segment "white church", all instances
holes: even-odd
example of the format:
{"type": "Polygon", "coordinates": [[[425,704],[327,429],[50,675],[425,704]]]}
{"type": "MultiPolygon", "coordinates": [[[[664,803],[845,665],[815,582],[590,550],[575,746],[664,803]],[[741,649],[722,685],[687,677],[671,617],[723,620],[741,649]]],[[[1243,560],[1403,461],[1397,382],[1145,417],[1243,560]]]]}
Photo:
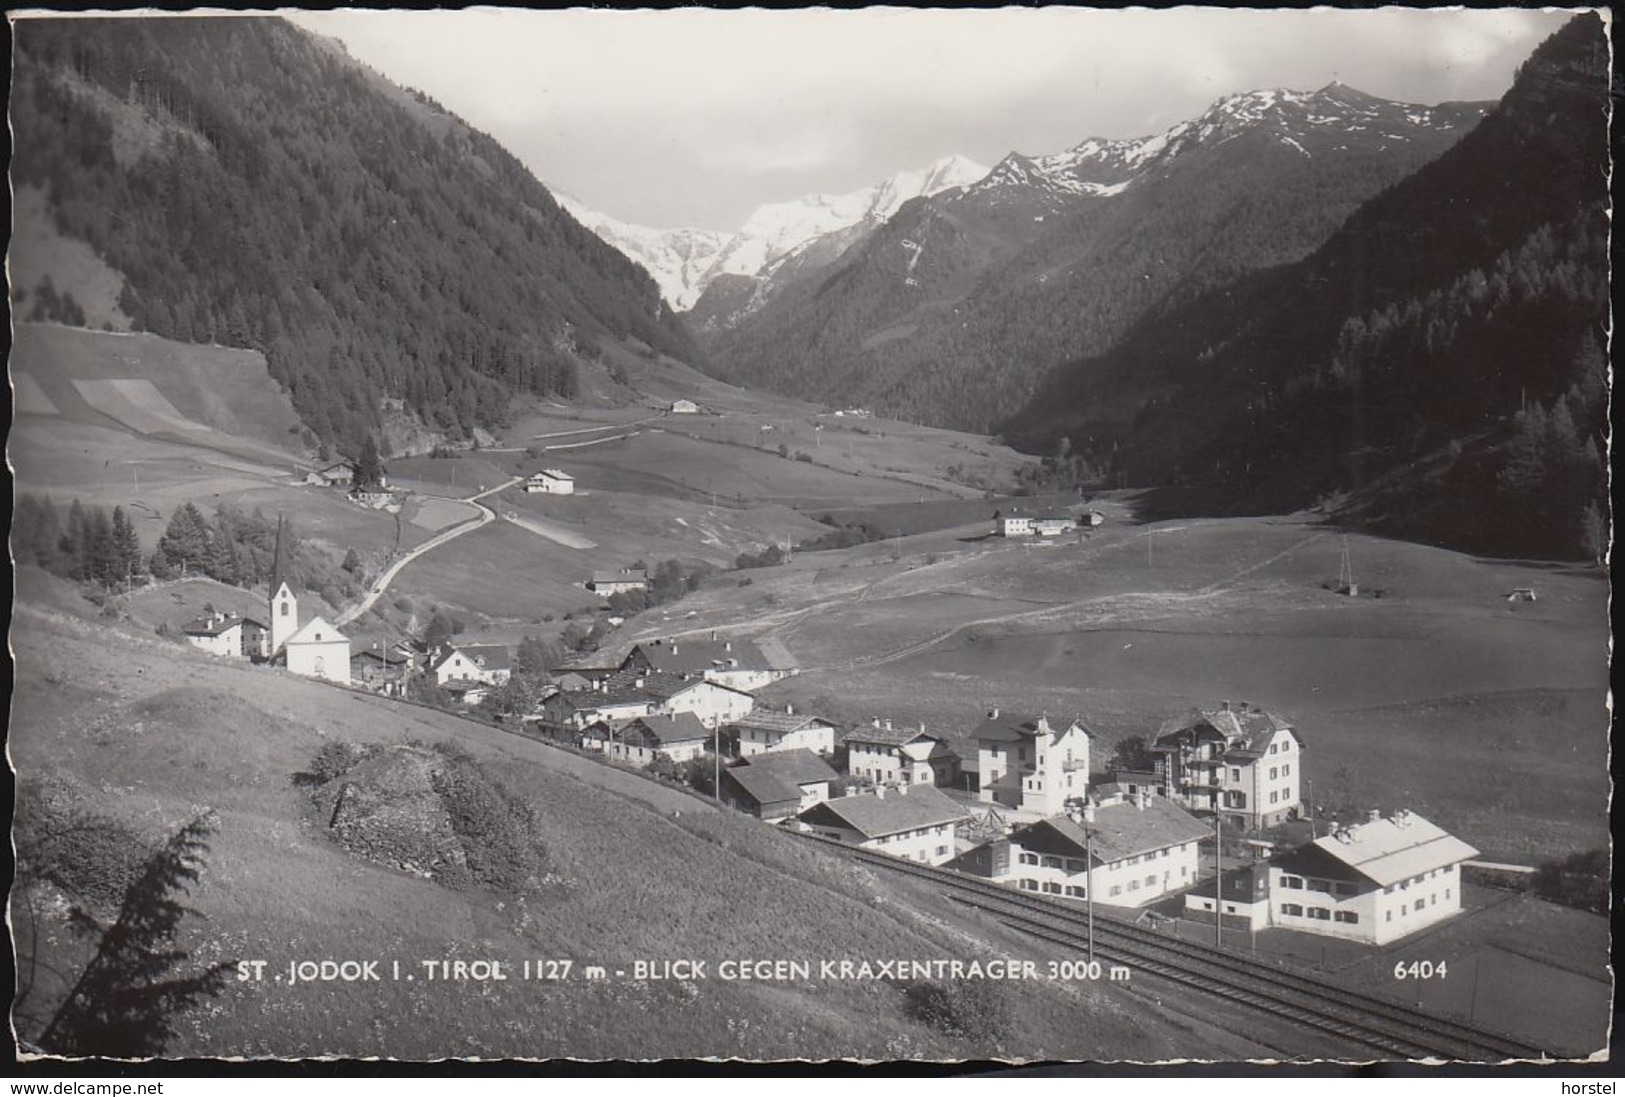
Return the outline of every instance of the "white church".
{"type": "Polygon", "coordinates": [[[269,587],[269,622],[270,656],[272,660],[283,659],[288,670],[299,675],[322,679],[345,685],[350,683],[350,640],[334,626],[317,615],[300,627],[297,599],[288,578],[290,571],[285,554],[284,523],[279,524],[275,556],[269,587]]]}

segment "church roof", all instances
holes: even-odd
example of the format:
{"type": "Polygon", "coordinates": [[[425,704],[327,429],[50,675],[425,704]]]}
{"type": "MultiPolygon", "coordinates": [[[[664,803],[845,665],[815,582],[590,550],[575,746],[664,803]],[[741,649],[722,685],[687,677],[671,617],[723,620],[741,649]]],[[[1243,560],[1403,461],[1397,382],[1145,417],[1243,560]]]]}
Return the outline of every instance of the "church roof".
{"type": "Polygon", "coordinates": [[[285,516],[279,516],[274,556],[269,582],[269,597],[274,599],[281,586],[286,582],[292,591],[292,571],[288,554],[288,542],[291,536],[287,533],[285,516]]]}

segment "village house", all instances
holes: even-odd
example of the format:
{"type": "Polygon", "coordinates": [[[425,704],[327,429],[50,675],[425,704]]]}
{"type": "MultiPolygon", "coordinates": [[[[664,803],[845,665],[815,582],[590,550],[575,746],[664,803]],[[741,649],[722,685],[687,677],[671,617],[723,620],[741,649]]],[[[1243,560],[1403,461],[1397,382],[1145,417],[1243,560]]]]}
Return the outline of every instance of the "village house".
{"type": "Polygon", "coordinates": [[[670,409],[670,414],[696,414],[699,410],[698,405],[693,401],[686,399],[678,399],[671,404],[670,409]]]}
{"type": "Polygon", "coordinates": [[[954,787],[958,781],[958,759],[943,737],[926,732],[923,725],[916,729],[904,727],[893,728],[891,721],[877,719],[869,726],[858,726],[845,734],[848,774],[880,785],[931,785],[939,787],[954,787]]]}
{"type": "Polygon", "coordinates": [[[635,718],[612,729],[608,744],[609,757],[645,768],[662,756],[675,763],[680,763],[703,756],[712,735],[691,713],[679,713],[674,715],[654,714],[635,718]]]}
{"type": "MultiPolygon", "coordinates": [[[[1266,915],[1261,916],[1256,900],[1244,910],[1239,903],[1227,902],[1220,916],[1247,917],[1250,927],[1273,926],[1379,945],[1403,938],[1451,917],[1461,910],[1461,864],[1478,856],[1478,850],[1407,809],[1386,817],[1373,810],[1362,824],[1335,827],[1333,833],[1271,858],[1267,863],[1266,915]]],[[[1212,912],[1212,896],[1187,898],[1187,913],[1212,912]]]]}
{"type": "Polygon", "coordinates": [[[815,834],[929,865],[941,865],[955,857],[955,828],[972,814],[929,784],[877,788],[873,792],[832,799],[803,810],[797,818],[801,825],[815,834]]]}
{"type": "Polygon", "coordinates": [[[414,660],[410,652],[402,649],[400,645],[387,643],[381,640],[372,640],[351,654],[351,680],[353,684],[389,696],[399,697],[404,695],[405,687],[415,668],[414,660]]]}
{"type": "Polygon", "coordinates": [[[394,493],[385,487],[379,486],[364,487],[356,486],[349,493],[349,497],[353,502],[376,509],[386,507],[395,501],[394,493]]]}
{"type": "Polygon", "coordinates": [[[494,686],[504,684],[511,675],[511,659],[508,647],[496,645],[449,645],[442,648],[430,658],[430,669],[438,686],[445,687],[457,679],[494,686]]]}
{"type": "Polygon", "coordinates": [[[757,754],[781,750],[806,749],[820,755],[828,755],[834,752],[836,727],[828,721],[816,716],[795,713],[792,705],[787,705],[784,713],[756,707],[745,717],[733,723],[740,755],[746,757],[757,754]]]}
{"type": "MultiPolygon", "coordinates": [[[[694,715],[705,728],[715,728],[723,724],[734,723],[750,714],[755,703],[751,694],[704,679],[686,679],[665,673],[649,672],[633,678],[634,686],[655,698],[655,710],[668,714],[687,713],[694,715]]],[[[635,672],[622,671],[618,677],[624,677],[635,672]]]]}
{"type": "Polygon", "coordinates": [[[561,470],[555,468],[541,470],[530,476],[525,483],[525,491],[529,493],[574,494],[574,481],[572,477],[561,470]]]}
{"type": "Polygon", "coordinates": [[[1297,816],[1300,803],[1302,743],[1289,723],[1245,702],[1233,707],[1227,700],[1216,711],[1195,710],[1164,725],[1150,745],[1161,794],[1194,811],[1221,812],[1227,822],[1245,829],[1265,828],[1297,816]]]}
{"type": "Polygon", "coordinates": [[[606,597],[622,593],[647,590],[647,572],[643,569],[626,568],[616,572],[596,572],[586,585],[587,589],[606,597]]]}
{"type": "Polygon", "coordinates": [[[1081,796],[1086,789],[1090,768],[1091,733],[1075,720],[1053,727],[1045,716],[1034,717],[1002,712],[995,707],[971,736],[977,741],[979,797],[982,801],[1051,816],[1061,811],[1069,798],[1081,796]]]}
{"type": "Polygon", "coordinates": [[[840,777],[828,764],[810,751],[797,749],[755,755],[721,771],[720,797],[735,809],[747,812],[770,823],[794,817],[800,811],[829,799],[831,783],[840,777]]]}
{"type": "Polygon", "coordinates": [[[649,671],[686,678],[699,678],[738,690],[750,692],[791,675],[793,669],[783,665],[783,658],[775,660],[764,645],[749,639],[721,639],[713,632],[709,639],[672,638],[637,644],[632,648],[622,665],[622,669],[649,671]]]}
{"type": "Polygon", "coordinates": [[[1080,900],[1089,899],[1112,906],[1139,907],[1196,883],[1201,841],[1210,833],[1203,823],[1169,800],[1143,792],[1137,796],[1104,801],[1089,795],[1073,802],[1067,811],[1018,828],[1009,835],[961,856],[951,867],[987,876],[1029,892],[1080,900]]]}
{"type": "Polygon", "coordinates": [[[480,705],[490,695],[492,687],[485,682],[471,679],[454,679],[441,687],[454,704],[464,707],[472,707],[480,705]]]}
{"type": "Polygon", "coordinates": [[[264,654],[265,625],[230,612],[217,612],[207,608],[200,616],[183,626],[182,634],[189,644],[214,655],[237,658],[262,658],[264,654]]]}
{"type": "Polygon", "coordinates": [[[542,703],[542,723],[546,729],[566,734],[583,732],[593,723],[601,721],[611,724],[650,714],[657,707],[658,699],[632,683],[600,680],[587,690],[552,693],[542,703]]]}

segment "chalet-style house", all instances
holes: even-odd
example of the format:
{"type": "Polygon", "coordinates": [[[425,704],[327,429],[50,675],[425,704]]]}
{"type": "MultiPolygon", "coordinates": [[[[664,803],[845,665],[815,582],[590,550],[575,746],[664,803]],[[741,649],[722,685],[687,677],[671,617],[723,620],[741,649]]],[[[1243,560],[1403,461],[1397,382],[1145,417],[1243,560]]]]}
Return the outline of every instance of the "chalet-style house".
{"type": "Polygon", "coordinates": [[[748,716],[733,722],[739,753],[743,757],[780,750],[806,749],[824,757],[834,752],[836,728],[833,723],[816,716],[796,713],[792,705],[787,705],[784,712],[754,707],[748,716]]]}
{"type": "Polygon", "coordinates": [[[672,762],[681,763],[705,754],[712,734],[692,713],[678,713],[673,715],[655,714],[635,718],[613,729],[606,746],[610,759],[646,768],[662,755],[672,762]]]}
{"type": "Polygon", "coordinates": [[[1248,830],[1269,827],[1296,816],[1300,804],[1302,744],[1291,725],[1271,714],[1243,703],[1234,707],[1227,701],[1214,711],[1195,710],[1164,725],[1149,746],[1161,784],[1161,794],[1192,810],[1222,813],[1226,821],[1248,830]]]}
{"type": "Polygon", "coordinates": [[[941,865],[955,857],[955,827],[972,814],[929,784],[877,787],[873,792],[834,798],[800,811],[798,822],[813,833],[920,863],[941,865]]]}
{"type": "Polygon", "coordinates": [[[846,732],[847,774],[880,785],[927,785],[951,788],[957,784],[958,758],[942,737],[928,733],[924,728],[893,727],[890,720],[874,720],[870,726],[860,726],[846,732]]]}
{"type": "Polygon", "coordinates": [[[183,626],[182,633],[188,644],[218,656],[259,660],[269,656],[268,627],[255,619],[239,616],[232,612],[217,612],[210,610],[183,626]]]}
{"type": "MultiPolygon", "coordinates": [[[[1337,827],[1331,834],[1275,856],[1253,868],[1252,886],[1221,880],[1219,900],[1226,923],[1256,929],[1269,925],[1380,945],[1405,937],[1457,914],[1461,908],[1461,864],[1479,855],[1476,849],[1414,813],[1402,810],[1386,818],[1374,810],[1362,824],[1337,827]],[[1267,873],[1266,886],[1259,890],[1256,873],[1267,873]]],[[[1211,885],[1186,898],[1187,915],[1213,914],[1214,898],[1211,885]]]]}
{"type": "Polygon", "coordinates": [[[1211,832],[1205,824],[1169,800],[1145,792],[1133,797],[1102,801],[1093,795],[1074,802],[1068,811],[1017,828],[1008,836],[980,846],[956,859],[951,867],[988,877],[1034,893],[1080,900],[1087,900],[1093,887],[1093,902],[1135,908],[1194,884],[1198,870],[1200,841],[1211,832]]]}
{"type": "Polygon", "coordinates": [[[377,509],[385,507],[395,502],[395,494],[387,488],[380,486],[372,486],[366,487],[356,486],[351,489],[348,495],[351,501],[361,505],[377,509]]]}
{"type": "MultiPolygon", "coordinates": [[[[654,711],[671,714],[684,713],[692,714],[707,730],[723,724],[734,723],[749,716],[756,702],[749,693],[705,679],[697,678],[683,678],[659,672],[649,672],[633,678],[634,686],[654,698],[654,711]]],[[[625,677],[637,672],[621,671],[616,677],[625,677]]]]}
{"type": "Polygon", "coordinates": [[[648,584],[646,570],[627,568],[616,572],[595,572],[586,585],[587,589],[606,597],[622,593],[647,591],[648,584]]]}
{"type": "Polygon", "coordinates": [[[528,477],[524,486],[526,493],[574,494],[574,479],[560,469],[542,469],[528,477]]]}
{"type": "Polygon", "coordinates": [[[353,483],[355,475],[355,466],[349,461],[340,461],[309,473],[306,477],[306,483],[328,487],[350,487],[353,483]]]}
{"type": "Polygon", "coordinates": [[[1086,789],[1090,768],[1090,732],[1075,720],[1052,726],[1046,716],[1033,717],[1001,711],[995,707],[972,734],[977,746],[980,800],[1049,816],[1061,812],[1068,799],[1081,796],[1086,789]]]}
{"type": "Polygon", "coordinates": [[[830,799],[830,784],[840,776],[826,762],[810,751],[797,749],[758,754],[722,771],[720,793],[725,803],[771,823],[791,818],[807,808],[830,799]]]}
{"type": "Polygon", "coordinates": [[[441,648],[430,657],[429,669],[438,685],[444,688],[454,681],[463,680],[494,686],[506,682],[511,676],[512,665],[509,649],[499,645],[448,645],[441,648]]]}
{"type": "Polygon", "coordinates": [[[352,651],[351,660],[351,680],[353,684],[389,696],[398,697],[404,695],[406,683],[418,667],[412,653],[401,645],[374,640],[352,651]]]}

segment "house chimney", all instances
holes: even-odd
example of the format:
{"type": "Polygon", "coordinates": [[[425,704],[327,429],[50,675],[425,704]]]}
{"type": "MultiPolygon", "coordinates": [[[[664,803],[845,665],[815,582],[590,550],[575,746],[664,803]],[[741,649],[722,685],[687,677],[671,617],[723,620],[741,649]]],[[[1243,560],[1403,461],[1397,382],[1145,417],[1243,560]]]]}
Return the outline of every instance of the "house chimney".
{"type": "Polygon", "coordinates": [[[885,718],[883,721],[883,726],[885,730],[892,730],[892,722],[890,718],[885,718]]]}
{"type": "Polygon", "coordinates": [[[730,652],[732,651],[731,641],[724,641],[724,647],[725,651],[730,652]]]}
{"type": "Polygon", "coordinates": [[[787,702],[786,707],[786,715],[793,715],[794,711],[793,704],[787,702]]]}
{"type": "Polygon", "coordinates": [[[672,643],[670,647],[671,653],[675,655],[678,650],[676,643],[672,643]]]}
{"type": "Polygon", "coordinates": [[[1151,800],[1151,793],[1149,789],[1143,788],[1139,790],[1137,798],[1140,809],[1144,810],[1149,807],[1151,800]]]}
{"type": "Polygon", "coordinates": [[[1379,809],[1370,809],[1368,813],[1367,823],[1375,823],[1382,817],[1379,809]]]}
{"type": "Polygon", "coordinates": [[[714,642],[718,639],[718,634],[716,630],[711,630],[710,635],[710,640],[714,642]]]}
{"type": "Polygon", "coordinates": [[[994,707],[988,712],[988,720],[994,720],[998,719],[1000,711],[998,707],[994,707]]]}
{"type": "Polygon", "coordinates": [[[1231,710],[1231,704],[1230,700],[1226,699],[1221,701],[1221,711],[1227,712],[1231,710]]]}
{"type": "Polygon", "coordinates": [[[874,717],[871,722],[873,728],[878,729],[880,728],[880,720],[878,717],[874,717]]]}

